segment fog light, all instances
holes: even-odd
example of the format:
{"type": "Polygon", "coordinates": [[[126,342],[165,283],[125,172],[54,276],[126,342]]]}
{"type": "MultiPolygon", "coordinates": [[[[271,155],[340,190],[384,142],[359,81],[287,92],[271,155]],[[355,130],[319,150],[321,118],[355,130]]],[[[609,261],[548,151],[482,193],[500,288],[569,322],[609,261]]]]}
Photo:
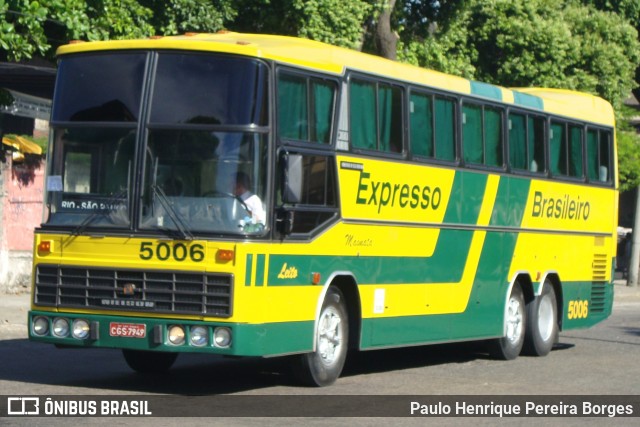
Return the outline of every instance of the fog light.
{"type": "Polygon", "coordinates": [[[169,342],[173,345],[182,345],[185,341],[185,330],[180,326],[174,325],[169,327],[168,332],[168,338],[169,342]]]}
{"type": "Polygon", "coordinates": [[[230,346],[231,340],[231,329],[224,327],[219,327],[214,330],[214,346],[219,347],[226,348],[230,346]]]}
{"type": "Polygon", "coordinates": [[[49,330],[49,320],[45,317],[40,316],[33,319],[33,329],[32,329],[34,334],[40,336],[45,336],[48,334],[49,330]]]}
{"type": "Polygon", "coordinates": [[[72,324],[72,336],[77,339],[83,340],[88,338],[90,333],[90,328],[89,324],[86,320],[80,319],[75,319],[72,324]]]}
{"type": "Polygon", "coordinates": [[[207,345],[208,341],[208,328],[201,326],[192,326],[190,329],[190,341],[193,346],[201,347],[207,345]]]}
{"type": "Polygon", "coordinates": [[[63,318],[57,318],[53,320],[53,335],[60,338],[66,338],[69,334],[69,323],[67,319],[63,318]]]}

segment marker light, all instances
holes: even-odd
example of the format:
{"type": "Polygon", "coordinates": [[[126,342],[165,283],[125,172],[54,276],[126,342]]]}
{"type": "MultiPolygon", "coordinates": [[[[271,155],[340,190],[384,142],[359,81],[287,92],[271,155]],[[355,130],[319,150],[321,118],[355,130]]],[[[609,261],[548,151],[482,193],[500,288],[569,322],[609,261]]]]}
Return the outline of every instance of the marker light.
{"type": "Polygon", "coordinates": [[[177,325],[169,326],[168,333],[168,338],[169,342],[173,345],[180,345],[184,344],[185,340],[185,332],[182,327],[177,325]]]}
{"type": "Polygon", "coordinates": [[[217,261],[225,262],[232,261],[234,258],[234,252],[233,250],[229,250],[219,249],[216,254],[216,257],[217,261]]]}
{"type": "Polygon", "coordinates": [[[214,330],[214,345],[217,347],[226,348],[230,346],[231,340],[231,329],[224,327],[219,327],[214,330]]]}
{"type": "Polygon", "coordinates": [[[53,335],[60,338],[66,338],[69,334],[69,323],[67,319],[63,318],[57,318],[53,320],[53,335]]]}
{"type": "Polygon", "coordinates": [[[45,317],[40,316],[33,319],[33,329],[32,329],[34,334],[40,336],[45,336],[48,334],[49,330],[49,322],[47,318],[45,317]]]}
{"type": "Polygon", "coordinates": [[[48,240],[42,240],[38,245],[37,250],[39,254],[44,255],[49,254],[51,251],[52,246],[52,242],[48,240]]]}
{"type": "Polygon", "coordinates": [[[201,347],[207,345],[209,337],[208,328],[201,326],[192,326],[190,329],[190,341],[193,346],[201,347]]]}
{"type": "Polygon", "coordinates": [[[82,319],[75,319],[72,324],[72,335],[74,338],[83,340],[88,338],[90,333],[90,328],[89,324],[86,320],[82,319]]]}

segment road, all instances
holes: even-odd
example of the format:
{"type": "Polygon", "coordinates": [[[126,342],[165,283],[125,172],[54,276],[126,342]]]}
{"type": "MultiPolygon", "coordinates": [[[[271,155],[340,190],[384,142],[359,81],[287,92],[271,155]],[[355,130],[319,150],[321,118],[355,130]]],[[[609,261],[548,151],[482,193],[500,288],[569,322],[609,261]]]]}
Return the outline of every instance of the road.
{"type": "MultiPolygon", "coordinates": [[[[11,300],[0,316],[0,394],[13,396],[30,395],[74,395],[91,396],[114,395],[136,395],[149,396],[159,394],[198,396],[226,394],[245,396],[309,395],[314,396],[374,395],[385,396],[412,395],[561,395],[640,395],[640,291],[617,286],[613,315],[606,321],[590,329],[563,332],[559,343],[546,358],[522,357],[509,362],[492,360],[486,354],[482,345],[472,343],[426,346],[351,354],[342,377],[332,386],[325,388],[299,388],[287,374],[286,362],[280,359],[226,359],[215,356],[181,355],[169,374],[164,376],[146,376],[133,373],[127,366],[118,350],[91,350],[57,349],[50,345],[29,342],[26,338],[26,297],[0,297],[11,300]]],[[[493,425],[496,419],[458,419],[435,418],[436,425],[493,425]]],[[[243,418],[233,420],[232,425],[265,425],[265,419],[243,418]]],[[[43,425],[72,425],[68,419],[35,418],[43,425]]],[[[337,418],[311,418],[304,423],[328,425],[337,424],[337,418]]],[[[134,425],[158,425],[168,419],[133,419],[134,425]]],[[[344,422],[350,425],[372,425],[371,419],[351,418],[344,422]]],[[[562,425],[573,425],[572,421],[595,423],[604,419],[564,419],[562,425]]],[[[0,421],[13,425],[25,425],[25,419],[9,418],[0,421]]],[[[553,425],[559,418],[541,418],[535,425],[553,425]]],[[[401,425],[419,425],[420,419],[404,418],[401,425]]],[[[631,419],[606,419],[611,422],[626,426],[631,419]]],[[[200,419],[203,424],[211,425],[211,419],[200,419]]],[[[282,419],[278,419],[277,425],[289,425],[282,419]]],[[[189,424],[197,423],[199,419],[189,418],[189,424]]],[[[93,422],[105,422],[94,417],[93,422]]],[[[532,420],[516,419],[523,423],[532,420]]],[[[226,426],[231,419],[223,419],[226,426]]]]}

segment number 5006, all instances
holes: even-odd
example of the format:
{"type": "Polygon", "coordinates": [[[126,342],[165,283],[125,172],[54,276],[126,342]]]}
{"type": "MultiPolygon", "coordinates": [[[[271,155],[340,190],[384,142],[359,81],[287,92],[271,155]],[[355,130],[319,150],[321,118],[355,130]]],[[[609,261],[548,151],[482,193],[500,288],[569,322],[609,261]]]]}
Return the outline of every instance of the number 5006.
{"type": "Polygon", "coordinates": [[[204,260],[205,255],[204,250],[204,246],[200,244],[187,245],[179,242],[172,245],[165,242],[161,242],[156,245],[152,242],[141,242],[139,252],[139,257],[144,260],[150,260],[155,258],[161,261],[173,260],[181,262],[187,260],[195,262],[200,262],[204,260]]]}

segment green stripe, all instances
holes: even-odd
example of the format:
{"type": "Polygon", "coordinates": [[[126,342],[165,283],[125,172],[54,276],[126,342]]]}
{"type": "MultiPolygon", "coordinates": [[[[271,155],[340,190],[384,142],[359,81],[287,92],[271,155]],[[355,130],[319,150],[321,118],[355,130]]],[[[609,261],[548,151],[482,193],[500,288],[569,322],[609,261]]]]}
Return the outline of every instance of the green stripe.
{"type": "Polygon", "coordinates": [[[249,253],[246,257],[245,276],[245,286],[251,286],[252,272],[252,267],[253,255],[249,253]]]}
{"type": "Polygon", "coordinates": [[[433,282],[438,283],[459,282],[462,276],[473,236],[473,230],[465,229],[455,229],[456,225],[468,226],[477,224],[478,217],[484,196],[487,180],[487,174],[458,171],[455,176],[451,194],[444,220],[450,227],[441,229],[434,254],[430,257],[357,256],[353,257],[345,256],[271,255],[269,259],[269,270],[268,285],[273,286],[292,286],[311,285],[308,274],[299,274],[297,278],[279,278],[278,275],[285,264],[289,267],[295,267],[298,272],[320,272],[323,277],[328,277],[333,271],[344,270],[352,271],[361,284],[396,284],[433,282]]]}
{"type": "Polygon", "coordinates": [[[501,177],[495,203],[490,222],[490,226],[520,227],[522,222],[527,201],[531,180],[523,178],[501,177]]]}
{"type": "Polygon", "coordinates": [[[514,103],[521,106],[539,109],[540,110],[544,110],[544,101],[540,97],[520,92],[514,91],[514,103]]]}
{"type": "MultiPolygon", "coordinates": [[[[365,349],[437,342],[471,340],[498,337],[503,333],[503,317],[506,288],[506,284],[491,283],[491,274],[485,276],[479,275],[476,279],[468,310],[461,314],[429,315],[362,319],[361,348],[365,349]]],[[[613,301],[613,286],[606,285],[605,308],[600,312],[589,311],[589,317],[582,319],[567,319],[568,301],[573,300],[590,301],[592,282],[572,282],[563,284],[564,306],[563,330],[591,327],[607,318],[610,314],[613,301]]],[[[495,233],[489,238],[497,238],[513,236],[513,234],[495,233]]],[[[485,269],[480,267],[479,272],[485,269]]]]}
{"type": "Polygon", "coordinates": [[[96,315],[55,313],[32,311],[29,315],[29,325],[32,318],[40,315],[50,317],[65,317],[71,322],[78,317],[90,322],[99,322],[99,338],[95,340],[80,340],[72,338],[38,337],[30,333],[29,339],[33,341],[88,348],[123,348],[137,350],[143,350],[173,352],[207,353],[242,356],[269,356],[281,354],[310,351],[313,347],[314,321],[253,324],[227,323],[177,320],[105,315],[96,315]],[[212,346],[195,347],[184,344],[180,346],[174,346],[164,343],[158,344],[154,343],[153,331],[155,326],[160,326],[163,330],[163,337],[169,325],[185,325],[188,337],[189,326],[195,325],[208,326],[211,334],[214,327],[221,326],[232,328],[232,343],[230,348],[223,349],[212,346]],[[146,338],[133,338],[113,337],[109,336],[109,326],[111,322],[142,324],[146,325],[146,338]]]}
{"type": "Polygon", "coordinates": [[[500,88],[496,86],[485,83],[474,81],[470,81],[472,94],[501,101],[502,101],[502,92],[500,88]]]}
{"type": "Polygon", "coordinates": [[[264,279],[265,273],[264,275],[265,263],[265,255],[263,254],[258,254],[257,256],[256,273],[256,286],[263,286],[264,284],[264,279]]]}

